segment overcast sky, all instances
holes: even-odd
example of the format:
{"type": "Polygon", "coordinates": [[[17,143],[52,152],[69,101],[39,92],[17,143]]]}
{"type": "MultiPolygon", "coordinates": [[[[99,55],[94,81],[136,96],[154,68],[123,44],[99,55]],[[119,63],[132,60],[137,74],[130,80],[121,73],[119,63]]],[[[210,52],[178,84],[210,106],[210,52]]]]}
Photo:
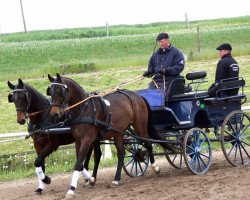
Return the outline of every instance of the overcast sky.
{"type": "MultiPolygon", "coordinates": [[[[81,27],[104,26],[107,20],[109,25],[124,24],[143,24],[152,22],[169,21],[185,21],[185,13],[187,13],[190,21],[194,20],[231,17],[250,15],[250,0],[205,0],[123,0],[41,0],[22,0],[27,29],[28,31],[35,30],[81,27]]],[[[22,19],[20,4],[20,0],[0,0],[0,29],[1,33],[12,32],[19,32],[24,30],[22,19]]]]}

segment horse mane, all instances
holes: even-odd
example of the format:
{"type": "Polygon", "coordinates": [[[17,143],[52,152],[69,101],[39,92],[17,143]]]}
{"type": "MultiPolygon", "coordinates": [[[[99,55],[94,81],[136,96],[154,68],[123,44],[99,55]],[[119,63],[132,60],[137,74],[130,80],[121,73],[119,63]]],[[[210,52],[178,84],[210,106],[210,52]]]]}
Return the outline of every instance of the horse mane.
{"type": "Polygon", "coordinates": [[[28,84],[24,83],[24,87],[30,92],[31,92],[35,95],[39,97],[40,97],[41,100],[47,103],[49,103],[49,99],[41,93],[36,89],[28,84]]]}
{"type": "Polygon", "coordinates": [[[70,78],[66,77],[62,77],[61,76],[62,80],[66,80],[71,81],[78,87],[80,87],[78,88],[84,92],[86,91],[81,87],[83,86],[81,86],[74,80],[70,78]]]}

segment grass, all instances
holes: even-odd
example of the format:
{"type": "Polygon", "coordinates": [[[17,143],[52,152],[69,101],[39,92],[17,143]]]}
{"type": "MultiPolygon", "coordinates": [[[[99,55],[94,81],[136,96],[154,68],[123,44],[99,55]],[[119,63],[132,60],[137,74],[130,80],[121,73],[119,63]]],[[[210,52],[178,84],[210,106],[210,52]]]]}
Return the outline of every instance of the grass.
{"type": "MultiPolygon", "coordinates": [[[[79,73],[99,70],[116,69],[132,66],[146,66],[149,58],[154,49],[155,43],[155,38],[158,33],[152,24],[147,26],[143,26],[146,30],[151,28],[155,31],[146,31],[139,34],[114,35],[109,37],[79,38],[70,37],[66,39],[60,37],[52,40],[25,40],[27,36],[23,36],[23,42],[2,42],[0,45],[0,71],[1,75],[0,80],[4,80],[20,78],[26,78],[41,77],[48,73],[53,73],[57,72],[66,74],[71,73],[79,73]]],[[[242,56],[250,54],[250,22],[250,17],[245,17],[232,20],[224,20],[225,24],[220,25],[216,20],[209,21],[193,22],[200,27],[200,52],[198,53],[197,31],[195,25],[190,27],[190,29],[176,28],[162,29],[169,32],[171,41],[175,47],[179,48],[185,54],[188,56],[188,60],[193,61],[211,60],[217,58],[217,52],[215,49],[219,44],[226,41],[231,43],[233,47],[233,52],[235,56],[242,56]]],[[[134,27],[121,26],[125,33],[134,27]]],[[[40,31],[40,34],[44,33],[44,38],[49,33],[40,31]]],[[[29,32],[31,39],[33,34],[29,32]]]]}

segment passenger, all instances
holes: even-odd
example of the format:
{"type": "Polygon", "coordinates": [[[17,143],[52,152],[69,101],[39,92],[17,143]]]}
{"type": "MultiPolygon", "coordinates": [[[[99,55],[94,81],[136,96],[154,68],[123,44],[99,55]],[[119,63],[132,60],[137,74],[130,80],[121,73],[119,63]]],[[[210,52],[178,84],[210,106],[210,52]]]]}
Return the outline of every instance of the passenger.
{"type": "Polygon", "coordinates": [[[156,40],[158,41],[160,47],[159,48],[151,57],[149,61],[148,68],[148,70],[144,72],[143,76],[146,77],[150,77],[154,75],[155,75],[153,79],[155,83],[152,81],[149,85],[150,90],[151,89],[156,89],[156,88],[155,82],[159,87],[162,88],[164,87],[164,77],[162,76],[165,76],[165,83],[166,87],[168,87],[171,81],[179,77],[180,77],[180,73],[183,71],[185,63],[183,54],[170,43],[169,39],[169,35],[166,33],[161,33],[157,36],[156,40]]]}
{"type": "Polygon", "coordinates": [[[213,97],[216,96],[216,93],[218,89],[218,85],[221,80],[224,79],[230,78],[239,77],[239,68],[238,64],[234,58],[232,57],[231,52],[232,48],[230,44],[226,43],[224,43],[215,49],[218,50],[219,50],[219,54],[221,58],[218,63],[217,66],[215,77],[215,82],[209,87],[208,92],[209,96],[213,97]]]}

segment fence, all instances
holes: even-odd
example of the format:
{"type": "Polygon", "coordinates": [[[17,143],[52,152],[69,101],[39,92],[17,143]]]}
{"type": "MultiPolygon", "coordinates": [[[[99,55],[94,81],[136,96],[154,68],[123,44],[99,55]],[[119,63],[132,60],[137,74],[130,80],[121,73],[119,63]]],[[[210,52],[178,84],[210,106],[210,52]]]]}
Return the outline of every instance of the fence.
{"type": "MultiPolygon", "coordinates": [[[[24,140],[27,135],[28,137],[28,132],[18,132],[16,133],[12,133],[0,134],[0,139],[9,138],[11,138],[12,139],[0,140],[0,144],[2,143],[6,143],[14,141],[24,140]],[[17,137],[19,138],[16,138],[17,137]]],[[[109,142],[107,141],[106,140],[104,146],[104,150],[103,154],[102,159],[111,158],[112,156],[112,154],[111,149],[109,144],[105,144],[109,142]]],[[[69,145],[71,146],[60,147],[59,150],[62,149],[71,149],[75,148],[74,145],[69,145]]],[[[21,154],[30,154],[37,153],[34,151],[29,151],[27,152],[18,152],[19,156],[21,154]]],[[[7,155],[0,155],[0,158],[7,158],[16,154],[9,154],[7,155]]]]}
{"type": "MultiPolygon", "coordinates": [[[[0,140],[0,144],[14,141],[24,140],[27,135],[28,137],[28,132],[19,132],[17,133],[12,133],[0,134],[0,139],[7,138],[12,138],[10,139],[4,140],[0,140]],[[17,137],[19,138],[16,138],[17,137]]],[[[104,144],[104,149],[103,156],[102,158],[104,159],[112,157],[111,149],[109,144],[104,144]]],[[[61,147],[58,149],[67,149],[74,148],[73,144],[72,146],[61,147]]],[[[10,155],[0,155],[0,158],[4,158],[12,156],[12,154],[8,154],[10,155]]],[[[241,108],[243,109],[241,110],[250,110],[250,106],[245,106],[241,108]]],[[[22,154],[28,154],[37,153],[34,151],[28,151],[30,152],[25,152],[21,153],[22,154]]],[[[108,143],[108,141],[105,141],[105,143],[108,143]]],[[[20,153],[19,151],[18,154],[20,154],[20,153]]]]}

